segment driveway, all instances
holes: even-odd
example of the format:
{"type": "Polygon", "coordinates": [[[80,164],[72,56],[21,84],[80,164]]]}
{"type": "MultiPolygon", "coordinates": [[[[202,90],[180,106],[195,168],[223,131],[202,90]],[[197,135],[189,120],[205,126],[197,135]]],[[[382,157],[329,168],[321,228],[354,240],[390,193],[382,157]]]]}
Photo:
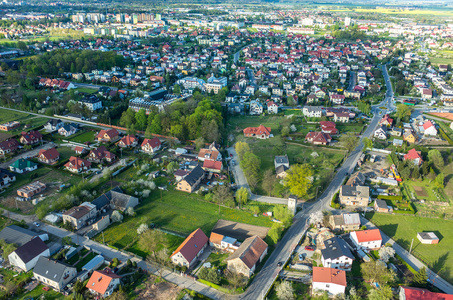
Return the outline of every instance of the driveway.
{"type": "Polygon", "coordinates": [[[10,165],[19,159],[33,157],[38,155],[40,150],[43,149],[47,150],[56,146],[56,144],[52,142],[48,142],[50,143],[46,143],[37,147],[32,150],[24,152],[18,155],[15,155],[14,158],[7,162],[0,164],[0,168],[4,168],[8,169],[10,165]]]}

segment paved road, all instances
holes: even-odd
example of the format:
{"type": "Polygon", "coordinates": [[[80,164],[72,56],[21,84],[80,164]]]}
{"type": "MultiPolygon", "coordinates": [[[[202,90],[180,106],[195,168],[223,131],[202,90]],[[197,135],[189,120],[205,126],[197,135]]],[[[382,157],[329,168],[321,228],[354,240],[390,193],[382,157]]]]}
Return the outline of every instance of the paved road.
{"type": "Polygon", "coordinates": [[[352,91],[355,86],[356,78],[355,73],[354,71],[350,71],[350,76],[348,88],[347,90],[350,91],[352,91]]]}
{"type": "Polygon", "coordinates": [[[10,161],[3,163],[0,164],[0,168],[4,168],[8,169],[11,164],[18,160],[22,158],[26,158],[33,157],[38,155],[40,150],[43,149],[47,149],[45,150],[52,148],[56,146],[56,144],[52,142],[48,142],[50,143],[45,143],[33,149],[14,156],[10,161]]]}
{"type": "MultiPolygon", "coordinates": [[[[435,286],[440,289],[444,292],[449,294],[453,294],[453,286],[439,276],[414,256],[381,231],[381,235],[383,240],[383,244],[390,243],[397,254],[401,257],[412,267],[417,271],[424,267],[427,269],[427,273],[430,281],[435,286]]],[[[361,223],[369,229],[377,228],[375,225],[362,216],[361,217],[361,223]]]]}
{"type": "Polygon", "coordinates": [[[255,87],[256,90],[258,87],[256,83],[256,80],[254,76],[253,70],[252,70],[248,68],[246,69],[251,85],[255,87]]]}

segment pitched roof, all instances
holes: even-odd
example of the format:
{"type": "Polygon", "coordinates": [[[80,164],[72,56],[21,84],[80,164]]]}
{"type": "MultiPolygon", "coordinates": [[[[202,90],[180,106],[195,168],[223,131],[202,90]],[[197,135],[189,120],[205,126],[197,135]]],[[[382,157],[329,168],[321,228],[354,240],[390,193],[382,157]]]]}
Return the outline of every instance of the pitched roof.
{"type": "Polygon", "coordinates": [[[218,170],[220,171],[222,168],[222,163],[221,161],[205,160],[203,163],[203,168],[218,170]]]}
{"type": "Polygon", "coordinates": [[[190,263],[195,258],[198,253],[204,246],[208,242],[208,238],[200,228],[198,228],[188,236],[180,246],[175,250],[171,256],[175,255],[175,254],[179,253],[190,263]]]}
{"type": "Polygon", "coordinates": [[[204,171],[200,166],[196,166],[184,179],[190,186],[192,186],[197,182],[200,177],[204,175],[204,171]]]}
{"type": "Polygon", "coordinates": [[[275,163],[280,164],[289,164],[289,160],[287,155],[283,155],[285,156],[275,156],[274,161],[275,163]]]}
{"type": "Polygon", "coordinates": [[[137,137],[136,137],[133,135],[127,135],[125,136],[119,141],[128,146],[133,144],[133,143],[138,141],[137,137]]]}
{"type": "Polygon", "coordinates": [[[0,231],[0,240],[3,240],[8,243],[14,243],[18,245],[18,246],[22,246],[38,235],[38,234],[34,232],[16,225],[11,225],[7,227],[0,231]]]}
{"type": "Polygon", "coordinates": [[[49,160],[53,160],[59,158],[59,154],[56,148],[51,148],[47,150],[44,149],[40,150],[38,157],[42,155],[45,159],[49,160]]]}
{"type": "Polygon", "coordinates": [[[254,236],[246,239],[241,245],[234,253],[229,256],[227,260],[230,260],[238,258],[249,268],[252,268],[259,260],[261,256],[268,247],[267,243],[266,243],[258,236],[254,236]]]}
{"type": "Polygon", "coordinates": [[[324,241],[325,249],[322,249],[321,252],[324,259],[336,259],[345,256],[349,258],[354,259],[353,255],[347,246],[345,241],[337,237],[335,237],[324,241]]]}
{"type": "Polygon", "coordinates": [[[77,157],[71,156],[68,163],[65,164],[65,168],[66,167],[74,169],[79,169],[83,165],[87,167],[90,167],[92,163],[84,159],[77,157]]]}
{"type": "Polygon", "coordinates": [[[209,160],[217,160],[219,156],[220,152],[216,150],[212,150],[207,148],[203,148],[199,150],[198,156],[199,158],[203,158],[209,160]]]}
{"type": "Polygon", "coordinates": [[[375,205],[379,208],[384,209],[388,209],[388,206],[386,201],[381,199],[376,199],[375,201],[375,205]]]}
{"type": "Polygon", "coordinates": [[[37,163],[21,158],[20,158],[10,165],[11,166],[18,169],[32,168],[38,165],[37,163]]]}
{"type": "Polygon", "coordinates": [[[14,251],[19,258],[25,263],[27,263],[40,254],[46,250],[49,249],[47,245],[38,237],[35,237],[30,241],[18,248],[14,251]]]}
{"type": "Polygon", "coordinates": [[[427,121],[423,124],[424,131],[425,130],[435,125],[429,120],[427,121]]]}
{"type": "Polygon", "coordinates": [[[49,280],[59,282],[62,277],[64,276],[66,268],[70,267],[70,266],[43,256],[40,256],[33,270],[34,274],[40,275],[42,277],[49,279],[49,280]]]}
{"type": "Polygon", "coordinates": [[[355,231],[356,237],[357,237],[357,241],[360,243],[373,241],[382,240],[381,234],[379,229],[370,229],[372,230],[355,231]]]}
{"type": "Polygon", "coordinates": [[[260,127],[248,127],[243,130],[244,135],[245,134],[266,135],[270,135],[271,131],[271,129],[270,127],[266,127],[262,125],[258,126],[260,127]]]}
{"type": "Polygon", "coordinates": [[[332,269],[334,268],[318,267],[313,267],[313,277],[312,281],[315,282],[330,283],[339,285],[344,286],[346,286],[346,272],[342,270],[332,269]]]}
{"type": "Polygon", "coordinates": [[[147,139],[145,138],[141,145],[141,147],[148,145],[154,149],[155,148],[159,147],[161,145],[161,141],[156,137],[152,139],[147,139]]]}
{"type": "Polygon", "coordinates": [[[98,138],[103,138],[105,134],[106,135],[110,138],[113,138],[119,135],[118,131],[116,129],[112,128],[113,129],[104,130],[100,130],[99,134],[95,137],[98,138]]]}
{"type": "Polygon", "coordinates": [[[310,132],[306,135],[305,139],[312,139],[314,143],[315,142],[323,143],[327,143],[331,141],[331,137],[329,134],[322,132],[310,132]]]}
{"type": "Polygon", "coordinates": [[[220,244],[224,237],[224,235],[213,232],[211,232],[210,239],[210,241],[211,243],[220,244]]]}
{"type": "Polygon", "coordinates": [[[34,130],[27,132],[21,132],[21,137],[23,138],[28,142],[30,142],[42,139],[42,134],[38,131],[32,131],[34,130]]]}
{"type": "Polygon", "coordinates": [[[421,288],[409,287],[401,286],[401,287],[404,291],[405,299],[408,300],[453,300],[453,295],[432,292],[426,289],[421,288]]]}
{"type": "Polygon", "coordinates": [[[421,159],[421,157],[420,152],[416,151],[413,147],[413,149],[409,150],[407,154],[404,155],[404,160],[410,160],[421,159]]]}
{"type": "Polygon", "coordinates": [[[122,277],[118,275],[109,270],[104,270],[100,271],[94,271],[88,282],[86,286],[87,288],[96,292],[102,295],[104,295],[107,290],[109,286],[111,281],[116,278],[120,278],[122,277]]]}

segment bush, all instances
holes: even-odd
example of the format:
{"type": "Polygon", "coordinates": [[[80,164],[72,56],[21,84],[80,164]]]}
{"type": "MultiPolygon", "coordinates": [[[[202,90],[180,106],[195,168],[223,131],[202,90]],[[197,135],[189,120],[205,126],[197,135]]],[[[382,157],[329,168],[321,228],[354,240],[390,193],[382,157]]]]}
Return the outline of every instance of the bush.
{"type": "Polygon", "coordinates": [[[392,196],[378,195],[377,199],[387,200],[396,201],[402,201],[402,196],[392,196]]]}

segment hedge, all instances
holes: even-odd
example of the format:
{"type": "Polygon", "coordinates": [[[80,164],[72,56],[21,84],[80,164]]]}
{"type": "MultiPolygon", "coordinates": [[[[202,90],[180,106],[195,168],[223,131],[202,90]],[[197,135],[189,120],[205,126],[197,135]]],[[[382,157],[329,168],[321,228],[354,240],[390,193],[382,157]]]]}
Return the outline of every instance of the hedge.
{"type": "Polygon", "coordinates": [[[439,131],[442,137],[451,145],[453,145],[453,140],[451,140],[449,136],[445,133],[443,129],[439,127],[439,131]]]}
{"type": "Polygon", "coordinates": [[[202,279],[198,279],[198,281],[206,285],[216,289],[220,291],[225,293],[232,294],[233,292],[232,290],[222,287],[218,285],[202,279]]]}
{"type": "Polygon", "coordinates": [[[387,200],[396,201],[402,201],[403,197],[401,196],[390,196],[382,195],[378,195],[377,199],[387,200]]]}

